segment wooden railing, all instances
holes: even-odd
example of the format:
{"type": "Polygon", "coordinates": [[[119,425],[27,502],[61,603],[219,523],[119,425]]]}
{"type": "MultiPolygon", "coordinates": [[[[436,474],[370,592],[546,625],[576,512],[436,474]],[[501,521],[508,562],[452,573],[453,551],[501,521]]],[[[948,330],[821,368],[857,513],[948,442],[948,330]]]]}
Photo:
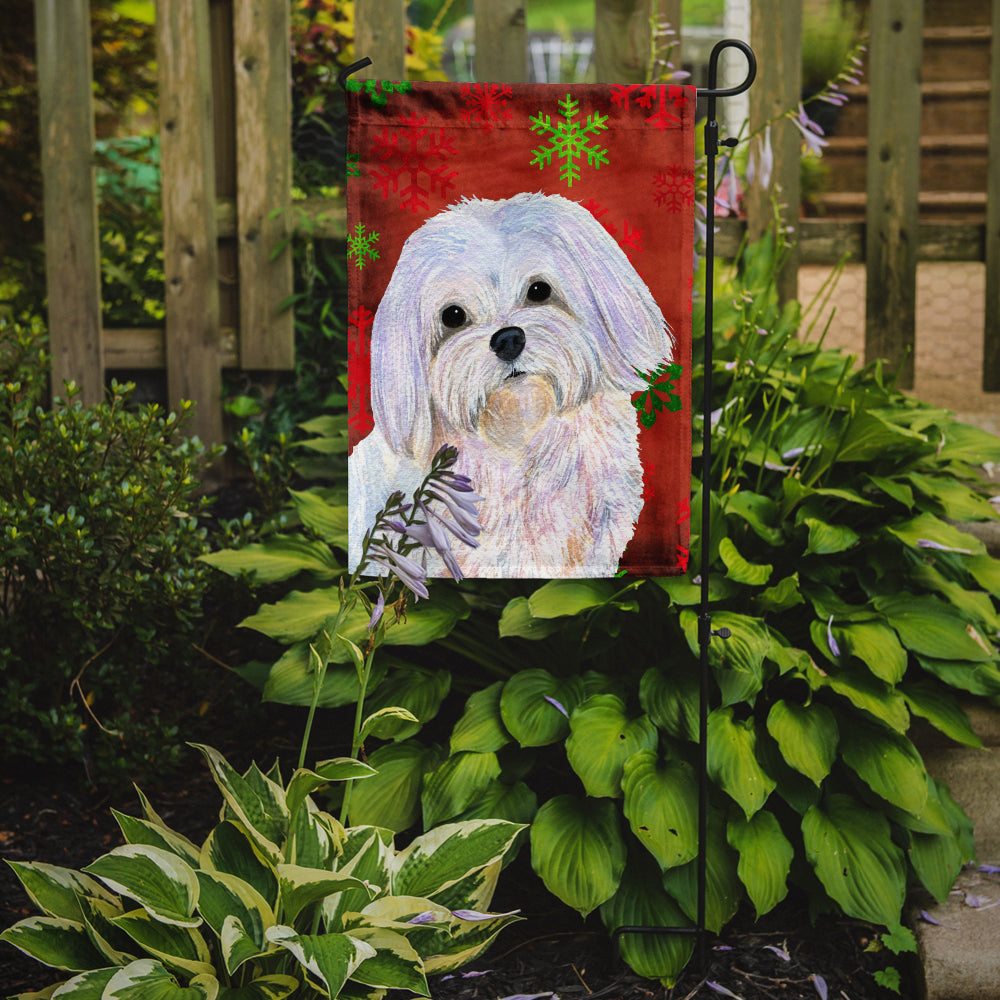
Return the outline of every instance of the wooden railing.
{"type": "MultiPolygon", "coordinates": [[[[291,253],[274,251],[289,237],[291,167],[288,0],[157,0],[166,287],[166,327],[158,330],[106,330],[101,325],[87,0],[36,0],[51,345],[54,387],[75,379],[88,402],[101,398],[106,369],[166,368],[170,402],[189,397],[198,403],[196,431],[206,441],[222,440],[221,368],[280,370],[293,365],[292,315],[279,307],[292,291],[291,253]]],[[[794,296],[799,263],[835,262],[848,253],[867,269],[866,355],[897,363],[910,352],[904,379],[912,380],[917,261],[986,261],[984,389],[1000,391],[1000,143],[1000,0],[993,0],[989,142],[990,164],[985,223],[921,222],[918,215],[921,1],[871,0],[867,212],[865,221],[803,220],[786,207],[784,221],[796,235],[796,247],[780,280],[784,296],[794,296]]],[[[750,130],[799,101],[802,0],[753,0],[751,31],[760,71],[750,94],[750,130]]],[[[643,80],[649,56],[649,0],[595,0],[594,62],[597,80],[624,82],[643,80]]],[[[522,82],[527,76],[525,0],[475,0],[477,79],[522,82]]],[[[772,218],[772,200],[798,207],[800,140],[792,123],[780,120],[773,130],[776,167],[767,190],[749,191],[746,220],[724,220],[715,246],[720,255],[732,254],[745,229],[758,235],[772,218]]],[[[372,58],[371,77],[398,79],[405,75],[405,0],[356,0],[356,51],[372,58]]],[[[309,229],[316,238],[345,238],[344,202],[314,201],[299,207],[316,222],[309,229]]],[[[679,27],[682,0],[658,0],[659,15],[679,27]]]]}

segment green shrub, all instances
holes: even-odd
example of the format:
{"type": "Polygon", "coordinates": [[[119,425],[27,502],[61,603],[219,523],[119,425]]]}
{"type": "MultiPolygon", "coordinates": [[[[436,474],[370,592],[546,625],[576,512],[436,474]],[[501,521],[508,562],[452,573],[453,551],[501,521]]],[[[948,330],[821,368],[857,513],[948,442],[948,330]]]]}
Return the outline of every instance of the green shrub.
{"type": "Polygon", "coordinates": [[[370,778],[373,769],[352,758],[339,758],[296,770],[286,786],[276,766],[266,773],[254,765],[241,775],[215,750],[201,746],[225,803],[221,819],[200,847],[167,826],[140,793],[144,819],[115,813],[126,842],[79,872],[43,863],[10,863],[40,913],[6,929],[0,938],[54,969],[73,974],[57,992],[68,997],[148,997],[235,1000],[330,997],[379,999],[391,988],[429,997],[426,975],[453,970],[478,956],[517,913],[487,913],[503,860],[522,828],[505,822],[450,824],[397,850],[389,830],[360,826],[347,829],[313,802],[311,794],[329,783],[370,778]]]}
{"type": "Polygon", "coordinates": [[[0,738],[5,758],[60,763],[81,759],[96,770],[121,768],[145,756],[176,752],[176,734],[166,716],[157,714],[157,684],[167,685],[191,660],[186,640],[197,623],[207,574],[197,559],[207,548],[205,529],[197,521],[205,503],[193,499],[208,454],[202,444],[184,433],[187,404],[178,416],[153,406],[129,408],[130,386],[113,385],[104,403],[83,407],[72,384],[50,410],[39,405],[45,393],[45,358],[40,349],[40,324],[0,324],[0,658],[3,677],[0,738]]]}

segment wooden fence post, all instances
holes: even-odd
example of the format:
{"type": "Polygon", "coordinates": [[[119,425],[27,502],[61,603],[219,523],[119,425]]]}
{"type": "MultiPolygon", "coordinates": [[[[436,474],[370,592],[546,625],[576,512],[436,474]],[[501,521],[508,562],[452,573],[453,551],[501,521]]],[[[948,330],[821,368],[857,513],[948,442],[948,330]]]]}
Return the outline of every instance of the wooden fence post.
{"type": "Polygon", "coordinates": [[[524,0],[474,0],[475,40],[475,56],[474,71],[476,80],[480,82],[520,83],[527,79],[527,44],[524,0]]]}
{"type": "Polygon", "coordinates": [[[649,68],[651,0],[595,0],[595,59],[596,83],[641,83],[646,81],[649,68]]]}
{"type": "MultiPolygon", "coordinates": [[[[801,64],[802,8],[800,0],[761,0],[751,6],[751,40],[760,69],[755,84],[749,91],[750,129],[753,133],[770,120],[797,106],[801,99],[801,64]]],[[[779,118],[770,128],[775,167],[766,190],[756,179],[747,195],[748,234],[751,241],[762,237],[774,219],[773,201],[780,205],[779,217],[781,226],[792,229],[791,237],[794,242],[777,277],[778,294],[781,302],[797,298],[800,255],[799,238],[801,133],[788,118],[779,118]]],[[[738,122],[728,130],[733,134],[738,122]]]]}
{"type": "Polygon", "coordinates": [[[162,192],[164,223],[164,265],[166,281],[166,349],[168,396],[171,405],[185,398],[198,402],[191,430],[204,441],[218,444],[223,438],[220,383],[218,261],[208,0],[158,0],[156,25],[159,83],[162,192]]]}
{"type": "Polygon", "coordinates": [[[986,280],[983,377],[983,390],[991,392],[1000,391],[1000,0],[993,0],[992,11],[991,71],[989,121],[986,236],[985,244],[986,280]]]}
{"type": "Polygon", "coordinates": [[[865,360],[884,359],[900,371],[900,388],[913,387],[916,307],[916,267],[919,242],[919,184],[923,0],[871,0],[870,19],[866,259],[867,278],[865,360]]]}
{"type": "Polygon", "coordinates": [[[51,383],[53,395],[63,395],[63,381],[75,381],[81,390],[80,399],[87,406],[101,402],[104,392],[97,202],[94,160],[93,86],[89,0],[35,0],[42,167],[44,184],[44,220],[50,350],[52,357],[51,383]]]}
{"type": "Polygon", "coordinates": [[[405,37],[406,19],[406,0],[355,0],[355,57],[359,59],[367,55],[373,64],[355,73],[356,79],[406,80],[405,57],[406,41],[405,37]]]}
{"type": "Polygon", "coordinates": [[[239,327],[240,365],[246,369],[294,369],[294,318],[291,309],[280,306],[294,291],[289,216],[292,165],[291,136],[290,8],[287,0],[248,0],[234,4],[233,12],[236,97],[237,223],[240,298],[239,327]],[[285,240],[286,247],[274,257],[275,246],[285,240]]]}

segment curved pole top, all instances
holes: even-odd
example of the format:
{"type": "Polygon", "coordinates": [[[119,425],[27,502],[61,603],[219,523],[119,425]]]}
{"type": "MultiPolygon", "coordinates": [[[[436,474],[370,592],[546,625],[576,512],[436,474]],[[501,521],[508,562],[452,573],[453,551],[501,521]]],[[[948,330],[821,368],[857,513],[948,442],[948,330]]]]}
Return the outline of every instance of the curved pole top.
{"type": "Polygon", "coordinates": [[[367,56],[345,67],[338,73],[337,82],[341,89],[346,91],[346,82],[349,77],[356,72],[372,64],[372,60],[367,56]]]}
{"type": "Polygon", "coordinates": [[[743,41],[736,39],[723,39],[714,46],[710,55],[709,64],[709,88],[698,88],[697,95],[712,98],[735,96],[748,90],[754,81],[757,73],[756,57],[750,45],[743,41]],[[717,88],[718,62],[722,52],[728,48],[736,48],[743,52],[747,60],[748,66],[747,76],[742,83],[734,87],[722,88],[717,88]]]}

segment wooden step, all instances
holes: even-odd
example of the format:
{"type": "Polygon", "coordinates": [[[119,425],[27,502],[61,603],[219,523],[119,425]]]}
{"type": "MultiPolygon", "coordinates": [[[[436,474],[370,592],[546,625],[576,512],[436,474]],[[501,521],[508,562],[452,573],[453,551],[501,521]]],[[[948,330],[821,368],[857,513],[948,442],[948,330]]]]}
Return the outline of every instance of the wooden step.
{"type": "MultiPolygon", "coordinates": [[[[961,135],[937,136],[931,135],[920,138],[920,188],[927,191],[986,191],[988,164],[988,144],[986,135],[961,135]]],[[[824,152],[824,159],[828,162],[831,188],[835,191],[863,191],[866,185],[868,142],[865,136],[832,136],[824,152]]]]}
{"type": "MultiPolygon", "coordinates": [[[[988,126],[990,86],[989,80],[937,81],[922,84],[921,135],[945,135],[954,131],[956,124],[960,123],[963,133],[987,133],[988,126]]],[[[842,109],[836,132],[837,136],[867,135],[869,86],[864,83],[847,89],[849,101],[842,109]]]]}
{"type": "Polygon", "coordinates": [[[924,0],[924,27],[950,26],[959,21],[965,25],[989,25],[991,21],[991,0],[924,0]]]}
{"type": "MultiPolygon", "coordinates": [[[[919,192],[919,210],[921,219],[931,220],[946,219],[950,221],[959,221],[981,223],[985,217],[986,201],[986,192],[919,192]]],[[[864,219],[866,215],[867,197],[863,191],[849,192],[831,192],[817,196],[816,200],[825,216],[832,218],[864,219]]]]}
{"type": "Polygon", "coordinates": [[[944,26],[925,28],[923,35],[923,52],[920,76],[925,83],[962,80],[988,80],[990,75],[990,51],[992,32],[990,25],[976,25],[968,27],[944,26]]]}

